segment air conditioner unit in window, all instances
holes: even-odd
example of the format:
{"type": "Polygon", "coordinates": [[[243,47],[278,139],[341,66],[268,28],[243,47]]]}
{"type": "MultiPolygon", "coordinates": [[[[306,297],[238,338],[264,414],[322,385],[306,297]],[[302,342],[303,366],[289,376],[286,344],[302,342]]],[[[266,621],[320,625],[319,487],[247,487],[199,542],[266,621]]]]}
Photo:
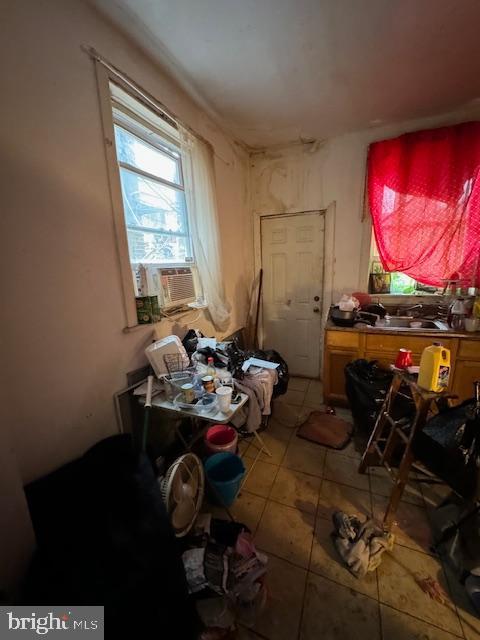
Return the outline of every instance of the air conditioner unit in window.
{"type": "Polygon", "coordinates": [[[198,290],[197,279],[197,274],[194,267],[180,267],[176,268],[158,268],[159,281],[159,302],[161,307],[165,309],[184,305],[196,301],[196,291],[198,290]]]}

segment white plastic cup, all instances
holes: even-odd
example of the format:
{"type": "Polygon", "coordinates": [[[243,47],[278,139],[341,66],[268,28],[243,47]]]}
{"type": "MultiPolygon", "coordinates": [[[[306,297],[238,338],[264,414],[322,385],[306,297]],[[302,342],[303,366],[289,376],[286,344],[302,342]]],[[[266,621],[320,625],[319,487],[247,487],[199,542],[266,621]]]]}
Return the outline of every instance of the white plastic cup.
{"type": "Polygon", "coordinates": [[[232,388],[227,386],[221,386],[215,390],[218,397],[218,402],[219,410],[223,413],[228,413],[230,410],[231,401],[232,397],[232,388]]]}
{"type": "Polygon", "coordinates": [[[476,318],[465,318],[464,323],[465,321],[465,328],[467,332],[474,332],[478,330],[478,319],[476,318]]]}

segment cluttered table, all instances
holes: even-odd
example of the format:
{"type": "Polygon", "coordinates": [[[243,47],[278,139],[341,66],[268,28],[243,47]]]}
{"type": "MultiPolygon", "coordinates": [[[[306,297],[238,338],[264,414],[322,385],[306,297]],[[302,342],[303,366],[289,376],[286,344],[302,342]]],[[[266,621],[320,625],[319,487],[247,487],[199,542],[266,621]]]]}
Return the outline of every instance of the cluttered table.
{"type": "MultiPolygon", "coordinates": [[[[212,338],[195,338],[195,348],[189,355],[178,337],[172,335],[154,343],[146,349],[146,354],[156,375],[156,381],[150,375],[148,383],[140,384],[133,393],[145,408],[145,416],[152,409],[191,419],[193,428],[188,439],[183,437],[180,421],[174,427],[187,452],[201,439],[210,424],[229,425],[242,430],[242,438],[249,432],[260,444],[255,463],[261,453],[271,454],[258,432],[264,416],[269,417],[271,410],[270,405],[274,387],[279,379],[277,369],[280,363],[244,354],[229,343],[218,343],[212,338]],[[146,394],[150,397],[147,403],[146,394]]],[[[148,430],[148,417],[145,417],[142,442],[146,446],[148,430]]]]}
{"type": "Polygon", "coordinates": [[[169,411],[187,417],[201,419],[210,422],[220,424],[225,424],[229,422],[238,409],[239,409],[247,402],[248,398],[247,394],[240,393],[238,402],[231,403],[228,412],[222,412],[216,407],[209,413],[202,410],[194,405],[191,409],[187,409],[180,407],[166,397],[164,393],[161,392],[152,398],[152,407],[159,409],[169,411]]]}
{"type": "MultiPolygon", "coordinates": [[[[203,422],[204,426],[198,430],[197,434],[188,443],[183,437],[177,425],[176,429],[178,437],[183,443],[186,450],[190,450],[195,443],[203,436],[209,424],[227,424],[238,410],[248,401],[248,395],[241,393],[237,394],[236,402],[231,402],[227,412],[221,411],[216,404],[211,411],[206,412],[197,405],[193,405],[192,408],[183,408],[179,406],[173,401],[168,399],[164,391],[159,391],[151,400],[151,407],[155,409],[170,412],[179,416],[185,417],[203,422]]],[[[140,396],[139,400],[141,404],[145,404],[145,396],[140,396]]]]}

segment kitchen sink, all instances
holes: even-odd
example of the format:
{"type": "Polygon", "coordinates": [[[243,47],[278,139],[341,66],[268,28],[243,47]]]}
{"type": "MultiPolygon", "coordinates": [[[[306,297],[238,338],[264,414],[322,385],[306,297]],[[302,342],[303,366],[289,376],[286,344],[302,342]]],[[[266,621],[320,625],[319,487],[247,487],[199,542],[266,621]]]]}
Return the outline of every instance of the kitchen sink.
{"type": "Polygon", "coordinates": [[[424,330],[447,331],[449,328],[447,324],[441,321],[418,318],[411,316],[396,316],[388,317],[388,316],[383,320],[378,320],[374,328],[380,328],[384,329],[397,328],[406,329],[412,331],[424,330]],[[412,322],[418,323],[421,322],[421,327],[409,327],[412,322]]]}

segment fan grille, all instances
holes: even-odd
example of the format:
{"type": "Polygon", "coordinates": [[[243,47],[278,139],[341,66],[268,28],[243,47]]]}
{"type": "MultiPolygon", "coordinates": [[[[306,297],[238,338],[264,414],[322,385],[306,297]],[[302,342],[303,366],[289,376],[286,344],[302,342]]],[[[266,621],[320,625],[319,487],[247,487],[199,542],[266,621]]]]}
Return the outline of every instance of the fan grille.
{"type": "Polygon", "coordinates": [[[203,500],[204,490],[204,473],[201,461],[195,454],[187,453],[176,460],[169,468],[164,478],[159,479],[161,495],[166,507],[177,537],[181,537],[187,534],[195,522],[203,500]],[[193,512],[187,523],[179,525],[177,520],[173,517],[176,510],[185,512],[185,501],[191,501],[193,512]]]}

